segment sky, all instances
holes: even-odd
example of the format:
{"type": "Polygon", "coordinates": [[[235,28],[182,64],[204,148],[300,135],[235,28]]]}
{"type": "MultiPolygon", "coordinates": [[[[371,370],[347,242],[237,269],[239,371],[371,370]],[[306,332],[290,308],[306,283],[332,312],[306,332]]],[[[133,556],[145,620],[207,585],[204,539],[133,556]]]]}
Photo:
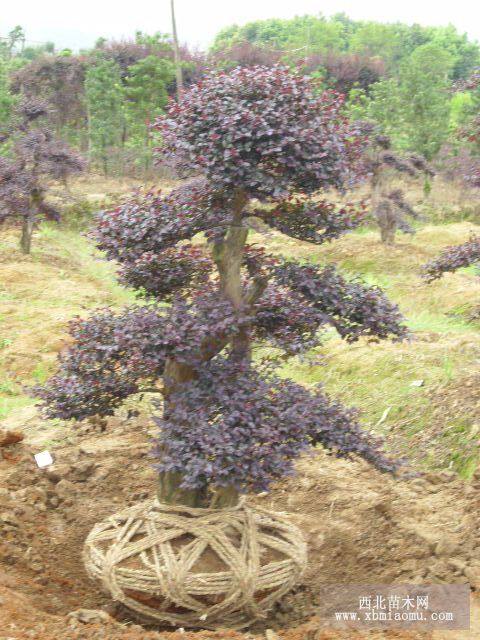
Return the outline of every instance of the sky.
{"type": "MultiPolygon", "coordinates": [[[[175,0],[179,39],[194,47],[206,48],[220,29],[233,23],[242,24],[254,20],[274,17],[287,18],[297,15],[322,13],[327,16],[339,12],[345,12],[350,18],[390,22],[419,23],[423,25],[446,25],[451,22],[461,32],[467,32],[472,39],[480,40],[480,3],[473,0],[458,0],[451,2],[436,0],[403,0],[399,2],[387,0],[175,0]]],[[[58,49],[68,47],[74,49],[92,46],[99,36],[118,39],[131,36],[138,30],[149,33],[170,31],[170,0],[76,0],[2,0],[0,12],[0,36],[5,36],[16,24],[24,27],[28,42],[54,41],[58,49]]]]}

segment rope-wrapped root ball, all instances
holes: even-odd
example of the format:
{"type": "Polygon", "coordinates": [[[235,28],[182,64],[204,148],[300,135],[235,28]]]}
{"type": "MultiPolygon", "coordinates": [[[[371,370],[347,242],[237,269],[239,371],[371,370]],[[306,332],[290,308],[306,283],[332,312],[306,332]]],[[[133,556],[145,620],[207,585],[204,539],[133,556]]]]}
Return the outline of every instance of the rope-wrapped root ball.
{"type": "Polygon", "coordinates": [[[203,509],[167,505],[151,500],[118,512],[93,528],[86,541],[84,551],[85,566],[90,576],[101,580],[106,591],[117,601],[122,603],[142,618],[187,627],[214,628],[218,626],[242,628],[263,617],[270,608],[297,583],[306,565],[306,547],[299,529],[291,524],[284,515],[242,502],[235,507],[223,509],[203,509]]]}

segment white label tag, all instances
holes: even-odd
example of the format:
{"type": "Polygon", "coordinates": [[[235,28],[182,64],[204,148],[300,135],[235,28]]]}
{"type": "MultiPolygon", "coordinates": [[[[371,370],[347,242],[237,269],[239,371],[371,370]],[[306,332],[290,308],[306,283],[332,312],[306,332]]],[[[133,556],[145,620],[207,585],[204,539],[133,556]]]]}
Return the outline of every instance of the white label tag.
{"type": "Polygon", "coordinates": [[[422,379],[418,379],[420,380],[415,380],[411,382],[410,386],[418,387],[422,387],[424,384],[424,380],[422,379]]]}
{"type": "Polygon", "coordinates": [[[44,451],[34,455],[35,460],[39,468],[44,468],[53,464],[53,459],[49,451],[44,451]]]}

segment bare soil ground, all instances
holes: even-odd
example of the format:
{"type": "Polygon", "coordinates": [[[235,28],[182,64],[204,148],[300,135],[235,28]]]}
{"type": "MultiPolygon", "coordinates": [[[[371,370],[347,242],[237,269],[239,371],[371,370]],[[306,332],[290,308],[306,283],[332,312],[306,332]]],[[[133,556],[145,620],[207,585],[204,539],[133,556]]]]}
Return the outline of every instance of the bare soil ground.
{"type": "Polygon", "coordinates": [[[68,445],[55,449],[55,465],[44,470],[38,469],[33,459],[34,448],[28,440],[3,446],[0,463],[0,638],[77,639],[131,640],[168,638],[175,640],[263,637],[287,640],[335,638],[480,638],[478,591],[480,587],[480,551],[478,526],[480,473],[468,484],[449,472],[433,473],[407,480],[397,480],[379,474],[364,463],[334,460],[320,451],[298,463],[298,476],[278,484],[270,494],[254,498],[270,508],[291,513],[292,520],[301,527],[309,544],[309,565],[301,585],[272,611],[267,623],[244,635],[230,631],[177,633],[169,636],[165,629],[145,629],[134,623],[127,611],[115,606],[85,574],[81,559],[82,543],[94,523],[121,508],[153,494],[156,478],[149,459],[151,428],[146,422],[112,418],[105,433],[88,424],[71,432],[68,445]],[[370,632],[363,635],[350,631],[330,631],[315,618],[323,589],[329,584],[392,583],[471,583],[474,615],[472,632],[419,633],[411,632],[370,632]],[[97,614],[73,614],[81,609],[95,610],[97,614]]]}

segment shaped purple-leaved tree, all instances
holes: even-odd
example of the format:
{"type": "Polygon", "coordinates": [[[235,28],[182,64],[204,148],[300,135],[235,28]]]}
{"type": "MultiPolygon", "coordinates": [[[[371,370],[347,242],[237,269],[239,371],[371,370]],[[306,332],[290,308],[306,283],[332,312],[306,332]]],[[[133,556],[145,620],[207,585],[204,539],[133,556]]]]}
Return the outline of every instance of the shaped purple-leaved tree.
{"type": "MultiPolygon", "coordinates": [[[[365,166],[365,172],[369,177],[371,192],[371,212],[379,227],[382,242],[389,245],[394,244],[397,229],[409,234],[414,234],[415,230],[409,222],[408,218],[415,220],[422,218],[407,201],[403,190],[394,185],[394,180],[397,174],[417,179],[423,176],[426,180],[425,186],[430,184],[427,179],[434,177],[434,172],[423,156],[416,154],[398,154],[391,149],[391,142],[388,136],[376,134],[371,136],[370,143],[364,158],[365,166]]],[[[357,122],[357,126],[361,127],[364,132],[370,130],[373,135],[376,128],[369,122],[357,122]]]]}
{"type": "Polygon", "coordinates": [[[6,155],[0,158],[0,223],[7,219],[21,220],[22,229],[20,245],[23,253],[30,254],[33,231],[36,223],[42,219],[59,220],[60,211],[47,200],[51,181],[56,180],[64,183],[69,176],[82,171],[84,167],[84,161],[62,141],[56,138],[45,123],[49,110],[47,104],[40,100],[32,98],[23,98],[16,107],[8,131],[0,136],[0,142],[4,143],[7,151],[6,155]]]}
{"type": "Polygon", "coordinates": [[[88,319],[73,322],[73,344],[60,358],[60,370],[39,392],[49,416],[80,419],[94,414],[109,415],[129,396],[146,389],[161,390],[164,400],[158,441],[159,497],[162,502],[198,506],[235,504],[239,493],[267,489],[271,481],[292,472],[295,457],[318,443],[340,456],[359,455],[383,471],[394,471],[398,465],[382,452],[380,441],[360,429],[354,413],[328,398],[321,389],[309,390],[262,368],[252,356],[252,347],[265,339],[288,355],[299,354],[321,343],[321,328],[332,324],[345,340],[403,338],[406,334],[400,313],[378,288],[345,279],[333,268],[276,259],[246,242],[253,215],[260,226],[275,228],[292,237],[320,245],[357,226],[361,218],[352,207],[337,207],[319,198],[318,191],[353,185],[364,140],[342,115],[342,100],[335,92],[320,93],[313,81],[282,68],[257,67],[207,75],[201,83],[189,89],[156,124],[163,138],[162,157],[174,160],[180,171],[197,177],[170,193],[138,193],[116,210],[100,213],[95,233],[98,246],[118,264],[121,281],[136,288],[146,301],[119,314],[106,309],[88,319]],[[191,242],[200,232],[207,242],[191,242]]]}

